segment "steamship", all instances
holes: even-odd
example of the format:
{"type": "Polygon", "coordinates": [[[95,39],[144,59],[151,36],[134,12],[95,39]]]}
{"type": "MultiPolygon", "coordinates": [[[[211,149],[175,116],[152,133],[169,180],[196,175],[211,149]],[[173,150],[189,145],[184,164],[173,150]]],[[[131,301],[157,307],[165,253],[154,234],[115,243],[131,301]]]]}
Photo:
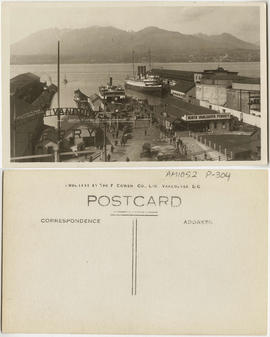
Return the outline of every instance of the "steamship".
{"type": "Polygon", "coordinates": [[[110,102],[114,101],[119,102],[123,101],[126,97],[125,90],[122,86],[118,85],[113,85],[112,81],[112,77],[110,77],[110,79],[109,83],[105,86],[100,86],[99,89],[99,96],[103,101],[110,102]]]}
{"type": "Polygon", "coordinates": [[[148,74],[146,71],[146,66],[138,66],[138,73],[136,78],[134,75],[134,78],[125,80],[125,88],[134,90],[147,93],[161,93],[163,88],[163,84],[159,76],[148,74]]]}

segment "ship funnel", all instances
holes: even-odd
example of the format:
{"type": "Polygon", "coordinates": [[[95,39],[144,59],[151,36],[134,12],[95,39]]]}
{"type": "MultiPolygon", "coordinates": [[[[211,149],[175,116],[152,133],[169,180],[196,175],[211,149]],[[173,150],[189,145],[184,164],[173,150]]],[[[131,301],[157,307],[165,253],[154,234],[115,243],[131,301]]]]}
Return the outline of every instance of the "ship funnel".
{"type": "Polygon", "coordinates": [[[146,66],[142,66],[142,75],[145,76],[146,76],[146,66]]]}
{"type": "Polygon", "coordinates": [[[146,76],[146,66],[138,66],[138,75],[139,77],[143,77],[146,76]]]}
{"type": "Polygon", "coordinates": [[[110,86],[112,86],[113,81],[112,77],[110,77],[110,81],[109,82],[110,86]]]}
{"type": "Polygon", "coordinates": [[[146,66],[138,66],[138,75],[139,77],[143,77],[146,76],[146,66]]]}

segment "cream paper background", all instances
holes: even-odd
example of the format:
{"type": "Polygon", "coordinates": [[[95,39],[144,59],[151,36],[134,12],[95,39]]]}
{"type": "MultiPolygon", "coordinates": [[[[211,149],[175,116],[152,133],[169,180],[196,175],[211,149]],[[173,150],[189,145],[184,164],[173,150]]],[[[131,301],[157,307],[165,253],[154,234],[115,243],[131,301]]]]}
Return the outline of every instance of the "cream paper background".
{"type": "Polygon", "coordinates": [[[267,170],[184,170],[168,171],[186,175],[190,172],[196,178],[166,177],[168,170],[138,170],[99,170],[79,171],[9,170],[4,173],[3,278],[3,332],[46,333],[161,334],[265,334],[267,327],[267,170]],[[180,208],[152,207],[147,210],[158,211],[158,217],[138,217],[138,267],[137,296],[131,296],[131,251],[132,217],[126,216],[118,217],[109,215],[117,210],[134,211],[136,207],[109,207],[87,206],[87,194],[108,195],[179,195],[183,200],[180,208]],[[41,223],[41,218],[59,218],[63,217],[100,218],[101,224],[77,224],[41,223]],[[211,219],[212,224],[184,224],[185,220],[200,220],[211,219]],[[219,172],[231,173],[230,179],[218,177],[219,172]],[[187,186],[189,188],[161,187],[164,185],[187,186]],[[118,184],[134,184],[133,188],[116,186],[118,184]],[[92,187],[92,184],[108,184],[108,187],[92,187]],[[78,187],[67,187],[73,183],[78,187]]]}
{"type": "Polygon", "coordinates": [[[254,2],[250,1],[239,2],[223,1],[214,1],[208,2],[201,1],[197,2],[187,1],[183,2],[179,1],[110,1],[62,2],[48,2],[23,2],[10,1],[2,3],[2,102],[2,126],[3,148],[2,155],[4,168],[45,168],[53,168],[100,167],[157,167],[161,166],[165,167],[182,166],[206,166],[210,164],[214,166],[224,165],[229,166],[243,166],[266,165],[268,161],[268,117],[267,94],[268,90],[267,81],[267,32],[266,3],[262,1],[258,1],[254,2]],[[72,7],[89,8],[97,6],[102,7],[124,7],[137,7],[152,6],[182,6],[186,7],[211,6],[255,6],[260,8],[260,54],[261,58],[260,67],[261,89],[261,160],[257,161],[194,161],[146,162],[100,162],[98,161],[89,163],[87,162],[47,163],[43,162],[21,163],[23,162],[15,163],[10,161],[10,109],[9,105],[10,67],[10,26],[17,23],[10,21],[10,13],[13,8],[20,8],[26,12],[28,7],[45,8],[53,7],[72,7]]]}

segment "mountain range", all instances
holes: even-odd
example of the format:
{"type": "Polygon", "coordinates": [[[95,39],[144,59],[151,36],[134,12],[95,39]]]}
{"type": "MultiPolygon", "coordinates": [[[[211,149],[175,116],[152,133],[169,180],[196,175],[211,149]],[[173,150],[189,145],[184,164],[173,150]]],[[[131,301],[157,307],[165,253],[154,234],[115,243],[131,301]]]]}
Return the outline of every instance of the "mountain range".
{"type": "Polygon", "coordinates": [[[131,62],[131,54],[133,49],[135,53],[135,62],[142,62],[148,60],[149,49],[151,50],[152,62],[171,62],[202,61],[223,58],[223,60],[233,61],[235,58],[246,61],[255,60],[259,57],[259,46],[246,42],[230,34],[226,33],[218,35],[209,35],[201,34],[191,35],[183,34],[154,27],[147,27],[137,32],[120,30],[114,27],[107,27],[93,26],[88,28],[76,29],[64,29],[52,28],[39,31],[11,45],[11,63],[56,63],[55,57],[57,53],[57,41],[61,40],[61,61],[65,63],[102,63],[131,62]]]}

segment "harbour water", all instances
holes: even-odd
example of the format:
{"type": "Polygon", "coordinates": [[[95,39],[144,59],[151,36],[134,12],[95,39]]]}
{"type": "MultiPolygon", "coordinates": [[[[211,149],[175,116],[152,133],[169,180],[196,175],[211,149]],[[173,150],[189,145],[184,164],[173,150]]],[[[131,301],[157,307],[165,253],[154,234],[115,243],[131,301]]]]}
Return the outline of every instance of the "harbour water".
{"type": "MultiPolygon", "coordinates": [[[[74,90],[79,89],[86,94],[90,96],[98,91],[98,87],[107,83],[110,76],[113,77],[113,83],[123,85],[126,77],[132,75],[132,64],[61,64],[61,77],[60,98],[61,106],[66,107],[76,106],[73,100],[74,90]],[[63,84],[66,77],[67,83],[63,84]]],[[[202,71],[206,69],[215,69],[219,66],[231,71],[237,71],[241,76],[256,77],[260,76],[260,62],[237,62],[233,63],[155,63],[152,68],[161,68],[192,71],[202,71]]],[[[47,82],[51,81],[56,84],[57,78],[57,68],[56,64],[46,64],[42,65],[11,65],[11,78],[19,74],[27,72],[31,72],[41,77],[41,81],[47,82]]],[[[143,98],[147,98],[150,104],[158,104],[162,98],[135,92],[131,92],[128,94],[143,98]]],[[[51,105],[56,107],[57,101],[57,95],[56,94],[51,105]]]]}

